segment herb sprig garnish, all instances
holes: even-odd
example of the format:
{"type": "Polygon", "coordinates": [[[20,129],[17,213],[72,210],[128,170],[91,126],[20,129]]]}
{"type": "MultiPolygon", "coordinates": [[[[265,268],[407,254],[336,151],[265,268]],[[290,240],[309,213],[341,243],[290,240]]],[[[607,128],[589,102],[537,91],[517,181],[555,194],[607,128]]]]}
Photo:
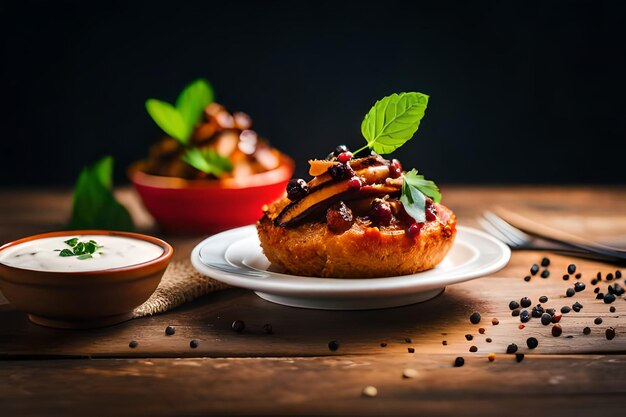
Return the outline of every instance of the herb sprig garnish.
{"type": "Polygon", "coordinates": [[[378,154],[389,154],[411,139],[417,130],[424,115],[428,102],[429,96],[418,92],[405,92],[398,94],[393,94],[377,101],[364,118],[361,125],[361,131],[368,144],[353,153],[356,154],[368,147],[378,154]]]}
{"type": "Polygon", "coordinates": [[[157,125],[166,133],[178,141],[180,146],[184,149],[182,160],[199,171],[219,177],[225,173],[232,171],[233,167],[229,159],[219,154],[213,150],[201,149],[190,145],[190,140],[197,124],[201,121],[204,109],[214,100],[214,92],[209,82],[203,79],[197,79],[185,87],[176,100],[175,105],[156,99],[148,99],[145,104],[146,109],[157,125]]]}
{"type": "Polygon", "coordinates": [[[65,249],[59,250],[59,256],[64,257],[76,256],[78,260],[83,260],[93,258],[93,255],[100,249],[104,247],[96,242],[97,241],[91,240],[80,242],[78,238],[72,238],[63,242],[65,243],[73,249],[65,249]]]}
{"type": "Polygon", "coordinates": [[[133,221],[127,209],[117,201],[112,190],[113,159],[108,155],[90,166],[85,167],[80,173],[74,190],[72,216],[67,228],[71,230],[84,229],[101,229],[130,231],[134,229],[133,221]]]}
{"type": "MultiPolygon", "coordinates": [[[[361,131],[368,144],[354,152],[354,155],[368,148],[379,154],[388,154],[396,150],[412,138],[418,129],[428,104],[429,96],[418,92],[405,92],[389,95],[376,102],[364,118],[361,125],[361,131]]],[[[405,173],[403,177],[402,191],[400,199],[407,213],[417,222],[425,222],[426,196],[432,198],[434,202],[439,202],[442,198],[437,186],[433,181],[425,179],[423,175],[418,175],[417,171],[414,169],[405,173]]]]}

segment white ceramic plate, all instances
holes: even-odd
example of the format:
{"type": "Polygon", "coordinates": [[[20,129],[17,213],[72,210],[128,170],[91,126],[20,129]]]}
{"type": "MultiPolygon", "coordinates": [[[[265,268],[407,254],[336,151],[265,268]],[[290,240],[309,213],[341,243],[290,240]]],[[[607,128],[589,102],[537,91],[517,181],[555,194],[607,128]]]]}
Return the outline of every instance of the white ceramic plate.
{"type": "Polygon", "coordinates": [[[446,258],[435,269],[410,275],[380,278],[346,279],[305,277],[276,272],[262,252],[254,224],[220,233],[204,240],[195,247],[191,255],[191,263],[200,273],[230,285],[253,290],[259,296],[269,301],[290,306],[319,309],[348,310],[386,308],[411,304],[429,300],[442,292],[448,285],[487,275],[501,269],[508,263],[511,253],[507,246],[484,232],[471,228],[459,226],[454,244],[446,258]]]}

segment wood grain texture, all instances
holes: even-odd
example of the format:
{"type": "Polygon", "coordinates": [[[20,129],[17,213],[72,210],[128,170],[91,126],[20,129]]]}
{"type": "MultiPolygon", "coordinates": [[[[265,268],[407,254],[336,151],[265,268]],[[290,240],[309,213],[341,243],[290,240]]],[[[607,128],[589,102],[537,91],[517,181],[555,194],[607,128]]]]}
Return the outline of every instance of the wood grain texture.
{"type": "Polygon", "coordinates": [[[69,415],[114,416],[277,415],[300,415],[413,416],[418,415],[451,416],[525,416],[533,414],[555,416],[623,416],[623,400],[626,395],[626,355],[549,356],[528,355],[520,364],[510,355],[498,355],[493,363],[483,358],[469,358],[463,367],[455,368],[447,355],[406,355],[380,354],[370,356],[216,359],[115,359],[0,362],[0,403],[7,416],[65,416],[69,415]],[[376,398],[363,397],[362,389],[369,384],[379,389],[376,398]],[[404,368],[416,369],[417,377],[410,379],[402,378],[404,368]]]}
{"type": "MultiPolygon", "coordinates": [[[[621,415],[626,383],[626,300],[620,296],[613,304],[615,312],[595,296],[590,280],[598,273],[615,272],[616,266],[538,252],[514,252],[510,265],[491,276],[448,287],[444,294],[426,303],[399,308],[371,311],[316,311],[273,305],[244,290],[233,289],[208,296],[163,315],[139,319],[108,328],[84,331],[54,330],[31,324],[24,314],[0,304],[0,414],[13,416],[86,414],[91,415],[360,415],[391,415],[492,416],[533,414],[561,416],[584,415],[621,415]],[[556,338],[535,318],[519,330],[520,318],[512,317],[507,303],[528,295],[536,306],[540,295],[550,298],[543,306],[557,308],[579,302],[585,307],[578,313],[570,312],[561,319],[563,334],[556,338]],[[565,289],[577,280],[561,280],[570,262],[575,262],[588,288],[572,297],[565,297],[565,289]],[[533,263],[539,263],[544,255],[551,257],[550,277],[522,280],[533,263]],[[516,343],[527,356],[521,364],[505,353],[508,343],[516,343]],[[363,398],[361,392],[365,385],[376,385],[380,394],[375,398],[363,398]],[[246,330],[238,334],[229,327],[234,319],[245,320],[246,330]],[[417,379],[403,379],[401,373],[406,366],[419,370],[417,379]],[[473,326],[467,317],[476,310],[482,314],[482,323],[473,326]],[[450,366],[457,355],[467,359],[462,369],[450,366]],[[531,351],[525,344],[530,336],[538,338],[539,346],[531,351]],[[618,333],[613,340],[606,340],[605,331],[610,325],[618,333]],[[329,351],[328,341],[339,340],[339,350],[329,351]],[[176,335],[165,336],[166,325],[176,326],[176,335]],[[266,334],[262,327],[271,322],[275,334],[266,334]],[[189,348],[190,339],[200,340],[197,349],[189,348]],[[489,352],[497,353],[495,363],[486,360],[489,352]],[[131,339],[140,342],[134,350],[127,346],[131,339]],[[582,328],[589,325],[592,334],[584,336],[582,328]],[[594,318],[602,316],[602,324],[594,325],[594,318]],[[473,344],[478,351],[468,352],[473,344]]],[[[457,213],[461,225],[476,226],[476,218],[485,209],[498,205],[587,238],[614,244],[626,243],[626,187],[443,187],[445,204],[457,213]]],[[[69,214],[70,193],[0,190],[0,242],[28,235],[60,228],[69,214]]],[[[133,193],[127,189],[119,192],[143,230],[172,242],[181,259],[205,236],[163,236],[154,226],[133,193]]],[[[600,282],[601,292],[606,292],[607,281],[600,282]]]]}

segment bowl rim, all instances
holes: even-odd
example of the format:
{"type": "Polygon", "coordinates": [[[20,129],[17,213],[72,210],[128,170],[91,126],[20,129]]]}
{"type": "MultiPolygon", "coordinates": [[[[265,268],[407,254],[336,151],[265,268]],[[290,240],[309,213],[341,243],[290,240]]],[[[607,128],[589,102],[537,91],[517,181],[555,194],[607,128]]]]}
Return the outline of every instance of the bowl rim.
{"type": "Polygon", "coordinates": [[[115,275],[127,272],[146,268],[163,263],[167,264],[171,258],[174,252],[173,246],[161,239],[149,235],[133,232],[97,229],[77,229],[79,230],[56,231],[37,234],[18,239],[4,244],[0,248],[0,252],[19,244],[43,238],[64,236],[93,235],[121,236],[146,241],[154,244],[163,248],[163,253],[156,258],[145,262],[116,268],[105,269],[89,271],[46,271],[17,267],[0,262],[0,267],[31,273],[43,276],[82,276],[86,275],[91,276],[102,276],[114,274],[115,275]]]}
{"type": "Polygon", "coordinates": [[[138,161],[130,165],[127,172],[129,179],[136,185],[155,188],[170,189],[241,189],[262,187],[277,184],[289,180],[293,174],[295,169],[295,163],[293,159],[286,155],[281,153],[279,165],[273,169],[241,178],[209,179],[197,179],[197,180],[174,177],[154,175],[146,173],[141,170],[142,161],[138,161]]]}

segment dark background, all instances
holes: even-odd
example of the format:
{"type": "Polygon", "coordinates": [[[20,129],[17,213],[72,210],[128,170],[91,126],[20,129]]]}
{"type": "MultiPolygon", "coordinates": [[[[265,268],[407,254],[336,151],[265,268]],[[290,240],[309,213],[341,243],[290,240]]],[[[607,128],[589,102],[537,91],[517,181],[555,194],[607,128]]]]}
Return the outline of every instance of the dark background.
{"type": "Polygon", "coordinates": [[[625,151],[626,131],[626,7],[620,2],[592,1],[396,2],[383,0],[357,6],[335,2],[190,2],[3,2],[0,10],[3,137],[0,154],[0,186],[71,185],[82,167],[109,153],[115,157],[117,183],[126,183],[125,168],[134,160],[142,157],[161,134],[144,110],[144,101],[151,96],[173,102],[184,85],[197,77],[207,77],[216,89],[217,100],[233,110],[243,110],[252,116],[257,130],[298,162],[297,175],[305,173],[307,157],[323,157],[340,142],[357,149],[364,141],[360,134],[360,122],[375,100],[393,92],[420,91],[432,96],[425,117],[415,138],[395,154],[408,167],[414,167],[441,183],[626,183],[625,151]]]}

